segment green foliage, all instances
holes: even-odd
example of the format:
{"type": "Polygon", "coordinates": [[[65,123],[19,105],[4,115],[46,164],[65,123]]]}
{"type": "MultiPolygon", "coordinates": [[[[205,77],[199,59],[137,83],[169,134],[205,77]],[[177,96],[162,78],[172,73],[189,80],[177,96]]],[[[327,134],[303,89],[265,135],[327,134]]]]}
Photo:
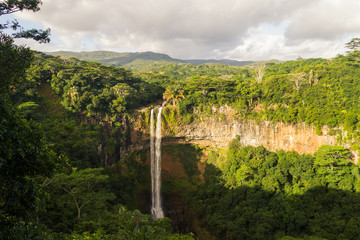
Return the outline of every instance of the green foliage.
{"type": "MultiPolygon", "coordinates": [[[[98,140],[101,136],[99,126],[95,124],[89,124],[79,123],[79,120],[72,118],[45,118],[42,123],[43,127],[46,132],[46,140],[53,150],[59,155],[67,156],[72,166],[79,168],[99,167],[101,164],[100,157],[101,157],[97,151],[98,140]]],[[[109,152],[113,151],[109,145],[105,145],[109,152]]]]}
{"type": "Polygon", "coordinates": [[[166,106],[168,107],[163,108],[162,113],[162,123],[164,127],[163,127],[166,134],[171,136],[175,136],[175,129],[179,124],[179,117],[178,108],[174,107],[166,106]]]}
{"type": "Polygon", "coordinates": [[[158,63],[153,65],[149,74],[150,69],[138,72],[137,75],[150,82],[156,82],[168,89],[174,88],[182,91],[185,98],[177,103],[183,123],[189,123],[196,120],[196,114],[201,113],[206,114],[208,107],[219,106],[226,104],[238,111],[243,118],[267,119],[274,122],[305,123],[316,126],[317,134],[321,134],[321,128],[326,125],[332,128],[342,126],[349,131],[348,140],[352,138],[357,139],[360,135],[357,130],[359,127],[360,105],[358,97],[359,93],[359,73],[357,50],[347,56],[339,56],[331,60],[319,59],[301,59],[280,63],[267,65],[265,74],[261,83],[255,80],[255,69],[251,67],[243,68],[218,64],[205,64],[196,66],[184,64],[164,64],[158,63]]]}
{"type": "Polygon", "coordinates": [[[99,209],[103,209],[107,201],[115,198],[115,195],[106,190],[105,185],[108,181],[109,176],[101,174],[104,169],[99,168],[95,169],[86,169],[73,172],[69,175],[62,173],[55,175],[51,181],[50,179],[50,184],[59,190],[68,193],[60,197],[56,197],[49,201],[56,201],[59,208],[66,209],[72,209],[69,206],[73,206],[72,210],[78,219],[83,218],[85,213],[88,218],[94,219],[99,213],[99,209]]]}
{"type": "MultiPolygon", "coordinates": [[[[56,175],[51,179],[47,180],[45,189],[49,195],[47,200],[43,204],[43,211],[38,213],[42,223],[46,224],[51,231],[58,232],[63,234],[62,239],[169,239],[171,236],[174,239],[194,239],[189,235],[173,235],[170,220],[166,218],[152,221],[151,216],[142,214],[137,210],[128,210],[125,206],[116,204],[122,201],[127,191],[134,191],[136,178],[126,180],[122,173],[116,172],[118,168],[113,167],[110,169],[104,170],[99,168],[93,169],[76,170],[69,174],[61,173],[56,175]],[[125,185],[130,183],[130,187],[125,185]]],[[[134,166],[129,166],[133,170],[137,168],[134,166]]]]}
{"type": "Polygon", "coordinates": [[[165,146],[162,151],[169,152],[172,154],[173,159],[177,159],[180,161],[184,168],[186,175],[191,178],[191,177],[196,176],[199,172],[197,164],[198,163],[200,159],[201,149],[197,146],[195,145],[185,144],[183,145],[165,146]]]}
{"type": "Polygon", "coordinates": [[[331,60],[319,59],[302,59],[280,63],[267,65],[265,74],[261,83],[255,80],[255,70],[251,67],[245,68],[219,64],[204,64],[195,66],[190,64],[162,63],[157,62],[152,68],[138,72],[135,78],[128,70],[120,68],[106,67],[96,63],[90,63],[73,59],[64,59],[43,56],[37,59],[38,64],[29,73],[32,79],[41,77],[42,81],[49,81],[53,90],[60,98],[63,104],[68,110],[80,113],[85,113],[89,116],[102,116],[106,119],[115,119],[120,114],[126,113],[132,110],[161,98],[164,92],[165,99],[177,105],[184,123],[189,123],[197,119],[194,112],[206,113],[209,107],[227,104],[237,110],[243,118],[267,119],[275,122],[282,121],[292,123],[304,122],[316,126],[318,135],[322,126],[336,127],[342,125],[350,132],[348,139],[360,137],[357,131],[360,113],[359,99],[357,99],[359,68],[355,67],[358,61],[353,53],[346,56],[340,56],[331,60]],[[181,94],[173,94],[172,89],[181,94]]]}
{"type": "MultiPolygon", "coordinates": [[[[137,71],[136,75],[127,70],[79,60],[74,58],[66,59],[39,54],[35,59],[28,48],[14,46],[12,38],[1,33],[9,25],[0,24],[0,97],[1,103],[0,152],[0,236],[16,239],[194,239],[191,235],[172,234],[169,219],[152,221],[150,216],[141,214],[138,210],[129,210],[121,204],[134,209],[138,183],[148,184],[148,168],[136,162],[136,153],[129,154],[118,164],[106,169],[93,169],[113,162],[108,159],[119,155],[120,140],[126,141],[128,115],[134,110],[163,98],[178,108],[183,124],[198,120],[196,113],[208,115],[214,114],[213,107],[228,105],[237,111],[242,118],[265,119],[275,122],[297,123],[302,122],[314,125],[319,135],[324,125],[334,128],[342,125],[347,133],[341,136],[343,141],[360,139],[360,102],[359,56],[357,39],[348,43],[351,53],[330,60],[318,59],[302,59],[276,64],[267,64],[261,80],[256,81],[256,65],[244,68],[221,64],[204,64],[198,65],[142,61],[140,65],[132,65],[137,71]],[[56,164],[56,176],[50,176],[56,164]]],[[[202,226],[219,239],[356,239],[359,232],[360,169],[346,160],[350,155],[349,150],[340,147],[322,146],[313,156],[281,151],[274,153],[263,148],[241,147],[239,139],[235,139],[230,145],[225,161],[219,161],[225,157],[215,151],[209,154],[209,163],[216,163],[222,171],[209,164],[204,174],[206,184],[199,186],[181,178],[167,185],[179,189],[197,189],[189,193],[189,199],[202,226]]],[[[182,162],[187,176],[193,179],[199,172],[197,165],[202,150],[192,145],[183,145],[163,148],[182,162]]],[[[1,15],[26,9],[37,11],[40,1],[5,1],[0,4],[1,15]]],[[[31,30],[13,34],[17,37],[30,37],[42,42],[48,41],[48,31],[31,30]]],[[[106,64],[120,64],[122,57],[109,52],[99,52],[86,58],[93,59],[106,58],[106,64]]],[[[177,123],[177,112],[164,108],[164,127],[177,123]]],[[[12,25],[15,29],[20,26],[15,21],[12,25]]],[[[147,125],[149,113],[143,117],[147,125]]],[[[339,134],[339,130],[332,130],[333,134],[339,134]]],[[[152,53],[143,53],[149,58],[152,53]]]]}
{"type": "Polygon", "coordinates": [[[15,0],[6,0],[0,3],[0,16],[2,15],[14,13],[19,11],[28,10],[33,11],[35,12],[40,10],[39,6],[41,3],[41,1],[39,0],[27,0],[23,1],[15,0]]]}
{"type": "MultiPolygon", "coordinates": [[[[359,229],[355,219],[360,210],[357,206],[360,202],[360,197],[357,186],[359,182],[359,168],[347,160],[350,152],[342,147],[324,146],[320,148],[315,155],[300,155],[294,152],[279,151],[275,153],[267,151],[262,147],[241,147],[239,139],[234,139],[229,147],[225,169],[220,171],[212,165],[207,165],[205,173],[205,184],[188,194],[188,201],[192,206],[199,218],[200,224],[216,237],[223,239],[354,239],[355,233],[359,229]]],[[[211,154],[212,162],[217,154],[211,154]]]]}
{"type": "Polygon", "coordinates": [[[351,50],[354,51],[356,51],[360,49],[360,38],[353,38],[350,42],[346,43],[346,45],[345,46],[351,50]]]}
{"type": "Polygon", "coordinates": [[[143,186],[149,184],[150,174],[150,170],[148,166],[141,164],[136,161],[136,156],[140,154],[141,157],[145,152],[136,151],[124,156],[123,160],[105,169],[105,170],[109,176],[109,186],[112,192],[115,193],[116,197],[115,201],[112,203],[118,203],[123,204],[127,206],[131,209],[138,208],[136,200],[138,188],[143,186]]]}
{"type": "Polygon", "coordinates": [[[31,116],[35,114],[35,112],[39,107],[39,105],[37,103],[33,102],[26,102],[19,105],[18,108],[22,115],[22,117],[26,118],[30,118],[31,116]]]}
{"type": "Polygon", "coordinates": [[[339,146],[321,146],[315,154],[314,167],[316,167],[316,172],[321,180],[321,184],[332,188],[340,188],[346,190],[352,191],[354,182],[354,176],[352,176],[352,164],[347,160],[350,155],[349,150],[343,148],[339,146]]]}
{"type": "Polygon", "coordinates": [[[154,221],[152,221],[151,216],[142,214],[138,210],[130,211],[123,206],[120,205],[116,207],[118,211],[116,215],[115,213],[108,217],[106,224],[110,224],[107,227],[111,226],[112,230],[111,231],[102,229],[101,228],[94,232],[93,233],[85,231],[86,232],[74,233],[65,237],[70,240],[83,239],[89,239],[93,240],[106,239],[135,239],[158,239],[162,240],[169,239],[180,239],[189,240],[194,239],[192,235],[172,234],[171,229],[171,223],[169,219],[165,218],[154,221]]]}
{"type": "Polygon", "coordinates": [[[13,44],[13,40],[11,37],[4,35],[0,33],[0,70],[2,74],[0,76],[0,94],[8,94],[10,86],[14,84],[24,78],[25,72],[30,65],[33,56],[31,52],[28,48],[15,46],[13,44]]]}
{"type": "Polygon", "coordinates": [[[156,69],[160,68],[169,64],[176,63],[180,65],[190,65],[190,66],[203,64],[210,65],[215,65],[212,63],[218,63],[218,65],[222,65],[227,67],[234,66],[242,66],[253,63],[252,61],[221,60],[211,60],[207,59],[187,60],[174,59],[165,54],[156,53],[152,52],[134,52],[136,53],[126,52],[122,53],[107,51],[74,52],[68,51],[60,51],[56,52],[50,52],[46,54],[56,56],[60,56],[68,58],[74,57],[82,60],[98,62],[107,65],[120,67],[124,67],[131,70],[136,71],[147,72],[156,69]]]}
{"type": "Polygon", "coordinates": [[[20,220],[14,217],[8,217],[5,221],[0,216],[0,225],[6,223],[5,228],[1,225],[0,232],[1,233],[0,238],[2,240],[15,240],[19,239],[40,240],[47,239],[54,240],[59,238],[53,238],[53,234],[45,227],[34,222],[20,220]]]}
{"type": "MultiPolygon", "coordinates": [[[[0,73],[0,140],[1,144],[0,149],[0,239],[41,239],[41,232],[38,225],[32,222],[32,215],[37,207],[38,200],[41,196],[40,185],[33,179],[38,176],[50,176],[55,166],[55,154],[46,147],[40,126],[34,122],[22,118],[18,111],[11,102],[9,97],[14,90],[11,87],[25,79],[25,70],[30,66],[33,56],[31,52],[28,48],[15,46],[12,38],[2,32],[4,29],[8,28],[7,24],[0,23],[0,73]]],[[[31,0],[25,1],[4,1],[0,3],[0,16],[22,10],[38,10],[39,1],[31,0]]],[[[17,28],[17,24],[10,27],[17,28]]]]}
{"type": "Polygon", "coordinates": [[[75,59],[62,59],[58,57],[41,56],[37,56],[36,63],[28,73],[28,82],[34,81],[34,77],[44,83],[47,82],[51,85],[52,90],[60,99],[65,108],[71,111],[79,113],[85,113],[89,116],[96,115],[103,116],[114,117],[161,98],[163,89],[155,84],[150,84],[132,76],[131,72],[122,68],[118,68],[106,66],[96,63],[82,61],[75,59]]]}
{"type": "Polygon", "coordinates": [[[11,99],[22,111],[24,117],[31,118],[40,122],[45,130],[47,143],[57,154],[67,156],[74,167],[82,168],[95,167],[112,164],[119,157],[117,149],[125,142],[126,130],[129,126],[122,121],[126,121],[124,116],[140,105],[147,103],[162,96],[161,88],[134,78],[129,71],[112,67],[106,67],[96,63],[81,62],[75,59],[67,60],[40,55],[34,59],[34,63],[27,71],[26,79],[16,84],[12,84],[11,99]]]}
{"type": "Polygon", "coordinates": [[[183,91],[178,89],[177,88],[172,86],[173,87],[168,88],[163,94],[163,98],[165,102],[164,102],[165,104],[171,102],[174,107],[181,99],[185,98],[183,91]]]}
{"type": "Polygon", "coordinates": [[[89,61],[98,62],[103,64],[112,66],[121,67],[132,68],[133,65],[137,66],[142,65],[147,65],[154,62],[176,62],[181,63],[181,60],[174,59],[165,54],[162,54],[150,52],[140,52],[134,53],[128,52],[122,53],[106,51],[77,52],[63,51],[53,52],[46,53],[55,56],[60,56],[68,58],[74,57],[82,60],[89,61]]]}

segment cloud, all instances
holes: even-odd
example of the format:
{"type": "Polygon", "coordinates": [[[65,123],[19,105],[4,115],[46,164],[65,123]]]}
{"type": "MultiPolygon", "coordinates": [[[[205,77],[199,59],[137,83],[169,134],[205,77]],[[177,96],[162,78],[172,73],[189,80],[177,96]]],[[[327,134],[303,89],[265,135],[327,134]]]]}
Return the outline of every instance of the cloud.
{"type": "Polygon", "coordinates": [[[289,26],[285,34],[288,39],[295,42],[300,40],[313,39],[333,40],[346,34],[353,33],[360,33],[360,1],[356,0],[343,0],[339,1],[329,0],[323,0],[317,2],[314,6],[301,8],[294,14],[292,23],[289,26]]]}
{"type": "Polygon", "coordinates": [[[310,49],[314,49],[318,56],[325,56],[317,48],[323,42],[334,44],[344,40],[344,34],[352,34],[359,31],[359,5],[358,0],[254,0],[171,0],[120,0],[116,1],[106,0],[43,0],[41,11],[36,13],[26,12],[18,14],[18,18],[41,23],[46,27],[50,27],[55,40],[51,47],[29,43],[33,47],[37,49],[70,50],[99,50],[132,51],[152,51],[166,53],[179,58],[218,58],[231,57],[244,60],[243,57],[254,60],[279,57],[291,57],[297,55],[307,56],[312,54],[310,49]]]}

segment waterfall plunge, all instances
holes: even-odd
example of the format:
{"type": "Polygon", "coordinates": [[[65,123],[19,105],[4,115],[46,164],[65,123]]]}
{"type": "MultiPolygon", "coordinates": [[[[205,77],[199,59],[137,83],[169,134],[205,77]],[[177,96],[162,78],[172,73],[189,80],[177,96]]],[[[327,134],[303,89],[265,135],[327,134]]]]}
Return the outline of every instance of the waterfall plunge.
{"type": "Polygon", "coordinates": [[[153,219],[163,218],[164,214],[161,205],[161,198],[160,194],[161,186],[161,112],[162,108],[160,107],[157,117],[156,128],[156,136],[154,133],[154,114],[153,109],[151,110],[150,127],[150,144],[151,166],[151,176],[152,198],[152,204],[151,211],[153,219]]]}

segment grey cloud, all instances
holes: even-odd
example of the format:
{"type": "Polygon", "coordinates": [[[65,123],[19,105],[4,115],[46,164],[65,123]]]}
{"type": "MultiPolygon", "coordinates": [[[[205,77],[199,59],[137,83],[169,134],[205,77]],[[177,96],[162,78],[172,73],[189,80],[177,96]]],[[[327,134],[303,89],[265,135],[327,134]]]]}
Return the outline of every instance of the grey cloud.
{"type": "Polygon", "coordinates": [[[292,23],[289,26],[285,34],[289,41],[289,43],[295,43],[308,39],[317,39],[330,40],[338,38],[348,33],[360,32],[360,2],[357,0],[348,0],[336,1],[322,0],[312,7],[307,7],[300,10],[294,15],[292,23]]]}
{"type": "MultiPolygon", "coordinates": [[[[120,51],[145,51],[149,50],[173,54],[173,56],[186,58],[193,57],[222,57],[218,54],[233,55],[240,46],[246,47],[245,40],[251,41],[250,30],[255,29],[264,23],[276,25],[284,21],[291,21],[286,33],[286,39],[293,40],[301,39],[302,42],[317,35],[325,39],[334,32],[345,31],[341,29],[336,30],[332,26],[326,33],[325,28],[319,29],[325,21],[330,21],[329,25],[341,28],[347,24],[339,24],[334,20],[329,20],[326,14],[314,14],[318,11],[325,12],[328,7],[325,3],[331,0],[241,0],[139,0],[120,0],[116,1],[108,0],[43,0],[42,10],[37,13],[22,13],[18,16],[29,20],[43,22],[44,26],[52,28],[53,34],[58,36],[63,45],[74,50],[84,47],[84,38],[98,49],[108,49],[120,51]],[[320,5],[323,9],[318,9],[320,5]]],[[[260,45],[265,53],[272,53],[274,48],[278,48],[279,44],[271,43],[277,46],[253,44],[254,47],[250,48],[250,44],[247,51],[259,54],[257,49],[260,45]]],[[[332,0],[354,4],[356,0],[332,0]]],[[[353,31],[357,28],[349,26],[347,31],[353,31]]],[[[344,22],[346,23],[355,18],[345,18],[344,22]]],[[[343,11],[335,16],[343,16],[343,11]]]]}
{"type": "MultiPolygon", "coordinates": [[[[53,0],[44,2],[41,13],[44,20],[58,27],[81,31],[91,28],[96,29],[100,26],[109,25],[115,28],[118,27],[119,31],[125,28],[135,32],[139,31],[147,33],[155,32],[159,36],[171,35],[173,37],[193,38],[198,37],[208,38],[218,34],[231,35],[244,33],[249,26],[253,26],[264,21],[280,21],[286,13],[299,6],[298,1],[294,0],[275,0],[265,1],[261,0],[249,1],[237,1],[203,0],[191,1],[175,0],[171,1],[165,0],[152,1],[144,0],[130,0],[115,1],[105,0],[101,1],[93,0],[53,0]]],[[[312,1],[302,1],[303,4],[312,1]]]]}

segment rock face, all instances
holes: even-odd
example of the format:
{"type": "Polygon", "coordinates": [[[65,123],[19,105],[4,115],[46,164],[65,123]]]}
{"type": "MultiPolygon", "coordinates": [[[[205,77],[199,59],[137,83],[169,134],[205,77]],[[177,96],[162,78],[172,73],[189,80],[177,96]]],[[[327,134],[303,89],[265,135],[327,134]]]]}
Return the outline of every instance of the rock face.
{"type": "MultiPolygon", "coordinates": [[[[321,145],[338,145],[336,137],[328,134],[330,128],[324,127],[321,132],[321,135],[317,135],[314,127],[308,126],[304,123],[300,124],[272,123],[268,121],[262,121],[256,122],[253,120],[245,120],[237,118],[236,112],[229,107],[225,106],[218,108],[213,108],[212,113],[205,117],[201,117],[200,120],[187,125],[172,126],[172,135],[165,127],[163,130],[163,145],[181,144],[190,143],[205,147],[216,147],[227,148],[231,140],[238,136],[243,146],[258,146],[262,145],[270,151],[282,150],[289,151],[295,151],[301,154],[313,154],[321,145]]],[[[131,137],[131,141],[133,145],[133,149],[142,149],[147,146],[146,141],[148,137],[146,133],[142,131],[139,125],[134,133],[133,131],[131,137]]],[[[353,152],[354,157],[353,161],[357,162],[357,154],[353,152]]],[[[347,144],[342,146],[349,147],[347,144]]]]}
{"type": "Polygon", "coordinates": [[[314,127],[309,127],[304,124],[298,125],[292,125],[281,123],[273,124],[267,121],[263,121],[257,124],[253,121],[246,121],[230,119],[229,118],[223,119],[213,117],[204,120],[198,123],[193,123],[178,129],[179,130],[177,134],[178,137],[185,137],[186,140],[204,146],[208,146],[227,147],[231,140],[238,136],[240,137],[240,141],[243,146],[258,146],[262,145],[270,151],[274,151],[282,149],[288,151],[292,151],[293,150],[301,154],[306,153],[313,153],[322,145],[336,145],[336,140],[334,136],[326,135],[326,129],[322,129],[325,134],[320,135],[316,135],[314,127]]]}

